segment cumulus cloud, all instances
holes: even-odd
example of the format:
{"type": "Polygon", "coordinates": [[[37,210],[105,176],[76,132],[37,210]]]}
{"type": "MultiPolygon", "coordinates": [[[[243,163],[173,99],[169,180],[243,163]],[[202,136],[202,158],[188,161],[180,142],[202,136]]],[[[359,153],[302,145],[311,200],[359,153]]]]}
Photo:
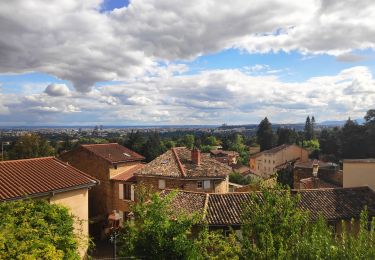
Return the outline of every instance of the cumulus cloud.
{"type": "Polygon", "coordinates": [[[70,93],[69,88],[64,84],[49,84],[46,88],[44,92],[51,96],[68,96],[70,93]]]}
{"type": "Polygon", "coordinates": [[[275,74],[252,75],[238,69],[216,70],[204,71],[195,75],[177,75],[166,78],[149,78],[121,85],[109,85],[95,88],[87,94],[73,93],[69,96],[49,96],[45,93],[22,95],[12,101],[9,94],[2,94],[1,99],[10,101],[6,104],[9,117],[4,114],[0,116],[0,121],[6,118],[23,122],[41,122],[63,116],[67,118],[65,122],[72,124],[78,124],[76,115],[89,115],[91,121],[112,124],[215,124],[219,122],[236,123],[256,123],[265,116],[269,116],[273,122],[302,122],[307,114],[316,114],[318,121],[329,120],[342,120],[348,117],[362,117],[367,109],[373,106],[375,102],[375,79],[367,67],[358,66],[343,70],[335,75],[329,76],[312,77],[304,81],[292,82],[284,82],[275,74]]]}
{"type": "Polygon", "coordinates": [[[81,92],[89,92],[95,82],[101,81],[122,80],[132,81],[145,76],[155,76],[170,77],[187,69],[182,65],[159,66],[162,62],[169,64],[179,60],[192,59],[200,55],[215,52],[229,48],[237,48],[253,52],[288,51],[297,50],[303,53],[327,53],[347,60],[354,57],[339,56],[356,49],[375,48],[375,33],[373,22],[375,18],[375,5],[372,0],[360,1],[353,0],[341,1],[321,0],[293,1],[268,0],[262,1],[225,0],[219,1],[207,1],[195,0],[179,2],[164,0],[132,0],[128,6],[104,13],[99,12],[102,0],[31,1],[14,0],[0,2],[0,73],[22,73],[32,71],[44,72],[72,82],[75,88],[81,92]]]}

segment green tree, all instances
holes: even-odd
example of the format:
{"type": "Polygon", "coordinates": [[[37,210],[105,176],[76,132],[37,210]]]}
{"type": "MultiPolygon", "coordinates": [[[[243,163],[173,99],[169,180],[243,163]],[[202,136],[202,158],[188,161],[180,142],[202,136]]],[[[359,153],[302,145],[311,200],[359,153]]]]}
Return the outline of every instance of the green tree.
{"type": "Polygon", "coordinates": [[[297,134],[294,129],[286,128],[280,128],[280,126],[277,130],[277,145],[287,144],[291,144],[296,143],[297,138],[297,134]]]}
{"type": "Polygon", "coordinates": [[[26,201],[0,202],[0,259],[80,259],[77,249],[78,247],[78,239],[73,230],[73,219],[67,208],[54,204],[50,204],[45,200],[24,200],[26,201]]]}
{"type": "Polygon", "coordinates": [[[186,134],[183,138],[182,141],[182,145],[188,148],[188,149],[192,149],[195,143],[195,139],[194,135],[190,134],[186,134]]]}
{"type": "Polygon", "coordinates": [[[367,154],[366,149],[367,145],[365,137],[366,137],[365,131],[365,127],[357,124],[357,123],[349,118],[346,122],[341,131],[340,140],[340,154],[341,158],[348,158],[346,159],[355,158],[365,158],[367,154]]]}
{"type": "Polygon", "coordinates": [[[126,139],[124,143],[124,146],[138,153],[142,153],[144,148],[143,148],[147,140],[146,139],[144,135],[140,131],[136,131],[136,132],[133,131],[128,134],[126,139]]]}
{"type": "Polygon", "coordinates": [[[311,134],[311,138],[314,139],[315,139],[315,129],[316,125],[315,118],[316,117],[312,116],[311,121],[311,131],[310,129],[311,134]]]}
{"type": "Polygon", "coordinates": [[[367,149],[367,157],[375,157],[375,109],[370,109],[372,110],[368,110],[364,118],[365,120],[365,136],[367,149]]]}
{"type": "Polygon", "coordinates": [[[149,162],[151,161],[166,151],[166,149],[161,141],[159,134],[157,132],[153,132],[148,138],[147,141],[143,147],[142,153],[145,157],[147,162],[149,162]]]}
{"type": "Polygon", "coordinates": [[[267,117],[265,117],[260,123],[258,126],[257,133],[257,139],[260,146],[261,151],[267,150],[272,148],[273,144],[274,134],[273,135],[272,125],[269,121],[267,117]]]}
{"type": "Polygon", "coordinates": [[[38,135],[34,134],[25,134],[18,139],[12,148],[9,153],[10,155],[10,159],[21,159],[34,158],[54,155],[55,151],[53,147],[49,144],[47,140],[43,139],[38,135]]]}
{"type": "Polygon", "coordinates": [[[304,134],[305,140],[311,140],[312,136],[312,125],[310,120],[310,116],[309,115],[306,119],[305,125],[304,128],[304,134]]]}
{"type": "Polygon", "coordinates": [[[298,207],[299,197],[291,194],[289,189],[284,190],[280,188],[272,189],[263,188],[261,193],[255,193],[251,194],[251,203],[244,206],[242,233],[243,238],[242,241],[243,257],[246,259],[292,259],[293,249],[299,242],[301,232],[308,223],[308,215],[298,207]]]}
{"type": "Polygon", "coordinates": [[[170,205],[175,193],[171,193],[162,198],[159,194],[152,194],[149,200],[140,195],[140,201],[133,206],[134,221],[126,222],[121,234],[119,245],[119,256],[133,257],[145,259],[184,259],[195,258],[197,255],[193,240],[191,238],[191,230],[194,224],[197,224],[199,220],[198,215],[190,214],[177,213],[170,205]]]}

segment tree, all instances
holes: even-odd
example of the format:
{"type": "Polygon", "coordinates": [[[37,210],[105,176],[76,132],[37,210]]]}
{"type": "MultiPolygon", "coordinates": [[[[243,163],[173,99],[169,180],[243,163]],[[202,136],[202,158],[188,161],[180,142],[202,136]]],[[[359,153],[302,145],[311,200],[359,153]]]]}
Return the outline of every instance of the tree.
{"type": "Polygon", "coordinates": [[[143,195],[139,196],[140,200],[132,209],[134,214],[134,221],[125,223],[119,242],[119,256],[133,257],[145,259],[182,259],[195,258],[194,255],[197,255],[194,244],[194,240],[190,239],[192,226],[198,223],[198,215],[192,214],[177,213],[170,205],[175,193],[171,193],[162,198],[159,194],[152,194],[148,201],[143,195]]]}
{"type": "Polygon", "coordinates": [[[142,154],[146,157],[146,161],[149,162],[151,161],[166,151],[166,148],[164,147],[162,142],[161,142],[159,134],[157,132],[153,132],[148,138],[147,141],[143,147],[142,152],[142,154]]]}
{"type": "Polygon", "coordinates": [[[311,138],[314,139],[315,139],[315,129],[316,125],[315,118],[316,117],[312,116],[311,121],[311,138]]]}
{"type": "Polygon", "coordinates": [[[312,136],[312,126],[309,115],[306,119],[305,126],[304,125],[304,130],[305,140],[311,140],[312,136]]]}
{"type": "Polygon", "coordinates": [[[370,109],[372,110],[368,110],[364,118],[365,120],[365,136],[367,147],[367,157],[375,157],[375,109],[370,109]]]}
{"type": "Polygon", "coordinates": [[[77,249],[78,245],[77,238],[73,231],[73,220],[67,208],[54,204],[50,204],[45,200],[24,200],[26,201],[0,202],[0,259],[80,259],[77,249]]]}
{"type": "Polygon", "coordinates": [[[195,139],[194,135],[190,134],[186,134],[183,138],[182,142],[184,146],[188,148],[188,149],[192,149],[194,145],[195,141],[195,139]]]}
{"type": "Polygon", "coordinates": [[[277,145],[287,144],[291,144],[296,143],[297,138],[297,134],[294,129],[286,128],[280,128],[280,126],[277,130],[277,145]]]}
{"type": "Polygon", "coordinates": [[[34,158],[54,155],[55,151],[53,147],[48,144],[47,140],[43,139],[38,135],[34,134],[25,134],[18,139],[10,151],[10,159],[21,159],[34,158]]]}
{"type": "Polygon", "coordinates": [[[365,138],[365,130],[364,126],[359,125],[354,121],[349,118],[346,122],[344,126],[341,131],[340,140],[340,152],[341,158],[348,158],[346,159],[355,158],[365,158],[367,153],[366,154],[366,150],[367,144],[365,138]]]}
{"type": "Polygon", "coordinates": [[[257,136],[258,142],[260,146],[261,151],[271,149],[273,145],[273,141],[274,135],[272,130],[272,126],[267,117],[265,117],[260,123],[258,126],[257,132],[257,136]]]}
{"type": "Polygon", "coordinates": [[[143,152],[143,148],[146,142],[146,140],[144,136],[141,132],[137,131],[135,132],[133,131],[129,133],[125,142],[124,141],[124,146],[138,153],[142,153],[143,152]]]}

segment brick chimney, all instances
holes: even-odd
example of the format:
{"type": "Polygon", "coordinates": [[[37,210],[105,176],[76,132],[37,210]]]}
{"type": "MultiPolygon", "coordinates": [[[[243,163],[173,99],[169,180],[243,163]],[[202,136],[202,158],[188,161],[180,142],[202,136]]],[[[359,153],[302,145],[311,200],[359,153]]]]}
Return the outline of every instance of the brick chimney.
{"type": "Polygon", "coordinates": [[[191,152],[191,159],[193,163],[199,166],[201,163],[201,154],[199,149],[195,148],[193,148],[191,152]]]}

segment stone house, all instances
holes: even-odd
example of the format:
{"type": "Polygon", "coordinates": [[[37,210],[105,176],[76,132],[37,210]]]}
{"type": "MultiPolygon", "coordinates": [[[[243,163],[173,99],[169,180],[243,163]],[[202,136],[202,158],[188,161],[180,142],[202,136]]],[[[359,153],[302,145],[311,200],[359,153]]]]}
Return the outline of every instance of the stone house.
{"type": "Polygon", "coordinates": [[[93,144],[81,145],[74,149],[60,155],[62,160],[94,177],[100,181],[100,185],[94,188],[90,192],[90,217],[93,222],[98,224],[96,229],[93,224],[92,234],[97,236],[100,229],[99,227],[107,220],[108,215],[114,211],[118,212],[120,218],[124,219],[134,198],[134,179],[132,179],[133,172],[143,166],[144,157],[129,149],[116,143],[109,143],[107,144],[93,144]]]}
{"type": "Polygon", "coordinates": [[[224,163],[230,165],[236,165],[237,163],[237,159],[239,155],[239,153],[235,151],[217,150],[211,150],[210,153],[211,157],[222,163],[224,163]]]}
{"type": "Polygon", "coordinates": [[[313,188],[315,187],[311,187],[311,180],[313,180],[313,165],[316,164],[318,168],[317,175],[315,179],[318,179],[317,188],[322,187],[322,188],[337,187],[343,187],[343,176],[342,171],[339,170],[339,166],[335,164],[330,162],[326,162],[315,160],[308,160],[304,162],[300,161],[295,162],[293,166],[293,188],[298,190],[301,186],[313,188]]]}
{"type": "Polygon", "coordinates": [[[251,155],[249,161],[250,169],[254,174],[259,176],[263,178],[268,178],[274,174],[277,170],[279,168],[291,162],[299,161],[304,162],[308,160],[309,153],[308,150],[294,144],[290,145],[284,143],[283,145],[267,150],[251,155]]]}
{"type": "MultiPolygon", "coordinates": [[[[27,159],[20,160],[4,161],[0,162],[0,202],[5,202],[14,200],[31,199],[43,199],[47,200],[51,203],[63,205],[69,209],[72,215],[76,216],[81,222],[75,221],[74,226],[76,231],[81,236],[88,238],[89,215],[88,212],[89,190],[96,187],[99,183],[98,180],[83,172],[53,157],[45,157],[41,158],[27,159]]],[[[81,257],[84,257],[87,250],[87,245],[82,245],[79,249],[81,257]]]]}
{"type": "Polygon", "coordinates": [[[134,173],[135,178],[137,183],[141,183],[146,186],[151,188],[156,191],[166,189],[177,189],[191,191],[218,193],[224,193],[228,192],[228,176],[232,171],[231,167],[216,160],[208,154],[203,154],[197,149],[190,150],[184,147],[177,147],[169,150],[144,166],[144,167],[134,173]]]}
{"type": "MultiPolygon", "coordinates": [[[[358,227],[361,211],[367,207],[370,218],[375,217],[375,192],[367,187],[357,187],[353,188],[333,188],[305,190],[293,190],[292,194],[299,194],[301,198],[299,207],[309,212],[312,221],[316,221],[321,214],[337,233],[341,233],[343,220],[346,227],[350,226],[350,221],[354,218],[354,227],[350,227],[355,231],[358,227]]],[[[247,192],[238,192],[222,194],[202,193],[183,191],[179,191],[173,200],[171,205],[174,209],[188,213],[195,212],[201,213],[203,219],[208,225],[211,230],[240,230],[242,223],[243,205],[251,205],[251,193],[247,192]]],[[[168,194],[171,190],[166,190],[161,194],[168,194]]],[[[256,192],[256,196],[261,196],[261,192],[256,192]]]]}

